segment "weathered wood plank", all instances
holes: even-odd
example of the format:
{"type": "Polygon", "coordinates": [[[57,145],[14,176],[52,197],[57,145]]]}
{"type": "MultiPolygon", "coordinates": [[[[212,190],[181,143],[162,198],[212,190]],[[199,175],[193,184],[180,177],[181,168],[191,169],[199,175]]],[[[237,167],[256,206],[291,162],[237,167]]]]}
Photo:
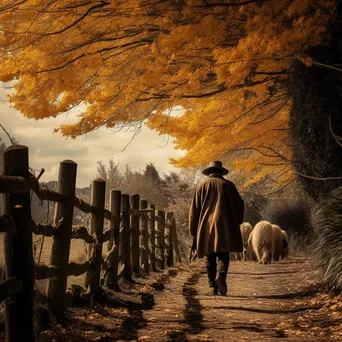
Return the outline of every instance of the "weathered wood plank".
{"type": "MultiPolygon", "coordinates": [[[[46,279],[54,277],[58,277],[60,273],[60,268],[55,266],[49,265],[37,265],[36,268],[36,279],[43,280],[41,279],[46,279]]],[[[67,272],[66,272],[68,276],[78,276],[83,274],[88,271],[91,265],[91,262],[87,261],[83,263],[70,262],[67,266],[67,272]]]]}
{"type": "Polygon", "coordinates": [[[113,234],[113,230],[115,229],[112,228],[110,229],[106,229],[98,239],[99,242],[103,244],[104,243],[110,240],[113,234]]]}
{"type": "Polygon", "coordinates": [[[91,266],[91,262],[90,261],[86,261],[82,263],[71,262],[68,264],[67,273],[68,271],[68,276],[78,276],[82,274],[86,273],[91,266]]]}
{"type": "Polygon", "coordinates": [[[77,197],[75,197],[74,200],[74,206],[78,209],[85,213],[94,213],[96,209],[95,208],[94,206],[77,197]]]}
{"type": "Polygon", "coordinates": [[[57,234],[54,235],[52,249],[50,259],[50,264],[55,267],[59,268],[58,277],[54,277],[49,280],[47,295],[48,295],[50,308],[58,320],[63,320],[65,304],[64,298],[67,285],[67,271],[70,249],[70,244],[72,233],[72,227],[74,206],[77,166],[77,164],[70,160],[65,160],[60,163],[57,192],[62,195],[64,200],[58,203],[55,207],[55,222],[62,222],[57,234]]]}
{"type": "Polygon", "coordinates": [[[59,267],[45,264],[40,264],[42,265],[37,265],[35,269],[36,271],[36,279],[40,280],[42,279],[46,279],[58,276],[60,268],[59,267]]]}
{"type": "Polygon", "coordinates": [[[168,212],[166,215],[166,217],[167,221],[165,225],[167,230],[166,239],[166,244],[168,249],[167,256],[167,266],[169,267],[173,267],[174,265],[174,246],[173,239],[174,237],[172,231],[172,227],[173,227],[172,223],[174,220],[174,216],[173,212],[168,212]]]}
{"type": "Polygon", "coordinates": [[[147,209],[149,208],[143,209],[136,209],[132,208],[130,211],[131,215],[135,216],[136,214],[137,216],[144,215],[150,213],[151,213],[152,209],[147,209]]]}
{"type": "Polygon", "coordinates": [[[158,244],[159,250],[159,257],[161,261],[160,264],[160,268],[163,269],[165,268],[165,212],[163,211],[158,210],[157,214],[158,218],[157,225],[159,233],[157,237],[158,244]]]}
{"type": "MultiPolygon", "coordinates": [[[[138,215],[131,215],[132,241],[131,255],[132,267],[132,271],[137,277],[140,276],[140,258],[139,247],[140,225],[140,220],[138,215]]],[[[140,198],[139,194],[133,194],[131,197],[131,213],[134,212],[139,211],[140,202],[140,198]]]]}
{"type": "Polygon", "coordinates": [[[150,205],[151,211],[149,217],[148,226],[150,234],[151,251],[150,255],[151,261],[151,267],[152,271],[156,271],[156,243],[155,238],[156,240],[155,220],[155,205],[153,204],[150,205]]]}
{"type": "Polygon", "coordinates": [[[111,212],[109,211],[111,210],[105,209],[104,210],[104,218],[110,221],[113,219],[113,216],[111,212]]]}
{"type": "Polygon", "coordinates": [[[4,232],[9,233],[13,235],[17,233],[17,231],[15,223],[12,217],[8,215],[1,215],[0,218],[0,232],[4,232]]]}
{"type": "MultiPolygon", "coordinates": [[[[149,274],[149,252],[148,254],[149,248],[148,244],[149,242],[149,235],[148,228],[147,215],[143,215],[141,216],[140,217],[141,235],[142,258],[142,263],[144,271],[144,274],[147,275],[149,274]]],[[[140,206],[143,210],[147,208],[148,202],[147,204],[147,200],[141,200],[140,202],[140,206]]]]}
{"type": "MultiPolygon", "coordinates": [[[[34,267],[32,241],[32,234],[29,226],[31,219],[30,192],[27,188],[25,192],[6,195],[1,214],[5,214],[12,217],[16,226],[17,234],[4,233],[5,265],[6,278],[18,278],[22,283],[22,291],[10,295],[10,299],[6,300],[5,306],[6,314],[6,342],[26,341],[30,342],[35,340],[34,328],[33,311],[34,281],[34,267]],[[18,329],[18,322],[20,322],[20,329],[18,329]]],[[[19,176],[27,179],[30,177],[29,168],[29,156],[27,146],[13,145],[5,150],[3,154],[4,172],[4,176],[19,176]]]]}
{"type": "Polygon", "coordinates": [[[95,293],[99,292],[100,288],[100,277],[102,254],[102,244],[99,240],[103,232],[104,216],[105,197],[106,183],[103,179],[97,178],[92,182],[91,204],[95,207],[95,211],[92,215],[91,226],[91,233],[96,236],[96,242],[94,248],[94,253],[93,268],[87,272],[87,277],[91,292],[95,293]]]}
{"type": "Polygon", "coordinates": [[[44,186],[40,186],[40,187],[31,189],[33,190],[33,191],[37,196],[40,200],[46,200],[56,202],[61,202],[64,200],[63,195],[59,193],[44,186]]]}
{"type": "Polygon", "coordinates": [[[18,176],[0,175],[0,193],[20,193],[27,192],[31,189],[36,188],[40,185],[38,185],[38,180],[34,178],[27,178],[18,176]]]}
{"type": "Polygon", "coordinates": [[[62,225],[63,219],[61,219],[59,223],[55,226],[51,224],[37,224],[32,220],[31,220],[30,226],[32,233],[34,233],[36,235],[41,235],[49,237],[51,237],[58,233],[59,230],[62,225]]]}
{"type": "Polygon", "coordinates": [[[118,281],[119,250],[118,245],[119,247],[120,233],[120,220],[121,198],[121,191],[117,190],[111,190],[110,195],[110,210],[112,214],[112,218],[110,222],[110,227],[112,227],[112,234],[110,239],[108,243],[108,254],[106,260],[108,262],[109,268],[106,273],[105,281],[105,285],[109,288],[114,290],[118,289],[117,281],[118,281]]]}
{"type": "Polygon", "coordinates": [[[8,279],[1,283],[0,284],[0,303],[6,299],[11,295],[18,293],[22,290],[23,285],[21,280],[17,278],[8,278],[8,279]]]}
{"type": "Polygon", "coordinates": [[[121,208],[123,215],[122,228],[123,226],[123,233],[122,238],[120,242],[120,253],[122,256],[122,260],[125,266],[123,272],[123,278],[130,281],[132,276],[131,265],[131,244],[130,237],[131,239],[130,218],[130,209],[129,194],[121,194],[121,208]]]}
{"type": "Polygon", "coordinates": [[[80,239],[89,244],[91,243],[95,243],[96,240],[94,236],[90,234],[89,233],[87,228],[83,226],[79,225],[77,225],[72,227],[72,233],[71,238],[74,239],[80,239]]]}

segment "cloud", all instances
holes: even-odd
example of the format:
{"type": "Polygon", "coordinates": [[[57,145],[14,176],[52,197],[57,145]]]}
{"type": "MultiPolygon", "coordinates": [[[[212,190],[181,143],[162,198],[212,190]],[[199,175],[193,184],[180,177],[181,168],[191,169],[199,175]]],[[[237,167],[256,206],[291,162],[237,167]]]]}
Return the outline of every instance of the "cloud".
{"type": "MultiPolygon", "coordinates": [[[[144,127],[142,131],[129,145],[126,149],[122,151],[132,138],[133,132],[121,132],[115,133],[111,130],[102,128],[91,133],[73,140],[64,138],[59,133],[53,133],[53,129],[63,123],[72,121],[77,110],[69,115],[62,115],[57,118],[51,118],[37,121],[26,118],[5,102],[1,102],[0,107],[0,122],[12,136],[16,138],[20,144],[29,146],[30,167],[39,171],[42,167],[46,170],[41,179],[42,181],[57,180],[59,163],[66,159],[71,159],[78,164],[77,186],[86,186],[96,177],[97,161],[101,160],[106,164],[110,157],[119,163],[119,169],[124,170],[126,163],[135,171],[141,171],[149,162],[153,163],[161,174],[177,170],[167,162],[169,158],[182,156],[185,152],[174,150],[174,146],[170,141],[165,145],[165,139],[156,132],[144,127]]],[[[8,139],[5,133],[0,129],[0,137],[8,144],[8,139]]]]}

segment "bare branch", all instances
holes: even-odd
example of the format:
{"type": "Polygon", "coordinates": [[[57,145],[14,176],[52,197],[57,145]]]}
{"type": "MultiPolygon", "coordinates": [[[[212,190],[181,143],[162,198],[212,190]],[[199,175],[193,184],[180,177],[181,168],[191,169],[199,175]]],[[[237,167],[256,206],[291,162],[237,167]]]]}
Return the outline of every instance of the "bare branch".
{"type": "Polygon", "coordinates": [[[82,16],[73,22],[73,23],[58,31],[53,32],[49,33],[43,33],[44,36],[50,36],[62,33],[68,30],[80,22],[84,19],[92,12],[97,9],[103,8],[105,6],[109,4],[109,2],[103,1],[100,2],[102,3],[93,6],[88,9],[82,16]]]}
{"type": "Polygon", "coordinates": [[[297,180],[294,179],[292,180],[291,181],[287,183],[283,186],[275,191],[272,192],[266,195],[265,197],[268,198],[273,195],[277,193],[278,193],[286,188],[292,184],[297,180]]]}
{"type": "Polygon", "coordinates": [[[7,130],[6,130],[2,124],[0,124],[0,126],[6,134],[8,137],[11,143],[11,145],[15,145],[15,141],[10,135],[7,130]]]}
{"type": "Polygon", "coordinates": [[[212,7],[234,7],[246,5],[258,2],[258,0],[249,0],[238,2],[229,2],[225,3],[223,2],[215,3],[211,3],[207,1],[204,0],[204,5],[192,5],[191,7],[203,8],[212,7]]]}
{"type": "Polygon", "coordinates": [[[292,171],[296,174],[302,177],[315,180],[321,181],[338,180],[342,180],[342,176],[330,177],[317,177],[306,175],[296,171],[292,171]]]}

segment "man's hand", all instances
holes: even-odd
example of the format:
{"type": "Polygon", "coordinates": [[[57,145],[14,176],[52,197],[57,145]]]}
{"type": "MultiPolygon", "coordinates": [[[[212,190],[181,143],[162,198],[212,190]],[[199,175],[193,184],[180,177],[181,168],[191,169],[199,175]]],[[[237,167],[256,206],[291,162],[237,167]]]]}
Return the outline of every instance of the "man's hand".
{"type": "Polygon", "coordinates": [[[197,241],[196,237],[193,236],[193,241],[191,249],[192,251],[196,251],[197,249],[197,241]]]}
{"type": "Polygon", "coordinates": [[[190,263],[194,262],[197,257],[197,242],[196,237],[193,237],[193,241],[190,253],[189,261],[190,263]]]}

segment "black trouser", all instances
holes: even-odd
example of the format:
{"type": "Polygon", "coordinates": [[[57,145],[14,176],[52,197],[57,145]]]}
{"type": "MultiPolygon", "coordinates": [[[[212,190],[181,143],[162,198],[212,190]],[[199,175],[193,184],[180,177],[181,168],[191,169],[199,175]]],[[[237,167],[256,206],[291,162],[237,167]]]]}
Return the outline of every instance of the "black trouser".
{"type": "Polygon", "coordinates": [[[209,286],[212,287],[216,288],[215,280],[217,275],[221,276],[224,279],[226,279],[229,265],[230,257],[229,252],[215,252],[217,253],[213,253],[206,256],[206,265],[208,278],[209,286]],[[218,262],[216,262],[216,257],[218,260],[218,262]]]}

